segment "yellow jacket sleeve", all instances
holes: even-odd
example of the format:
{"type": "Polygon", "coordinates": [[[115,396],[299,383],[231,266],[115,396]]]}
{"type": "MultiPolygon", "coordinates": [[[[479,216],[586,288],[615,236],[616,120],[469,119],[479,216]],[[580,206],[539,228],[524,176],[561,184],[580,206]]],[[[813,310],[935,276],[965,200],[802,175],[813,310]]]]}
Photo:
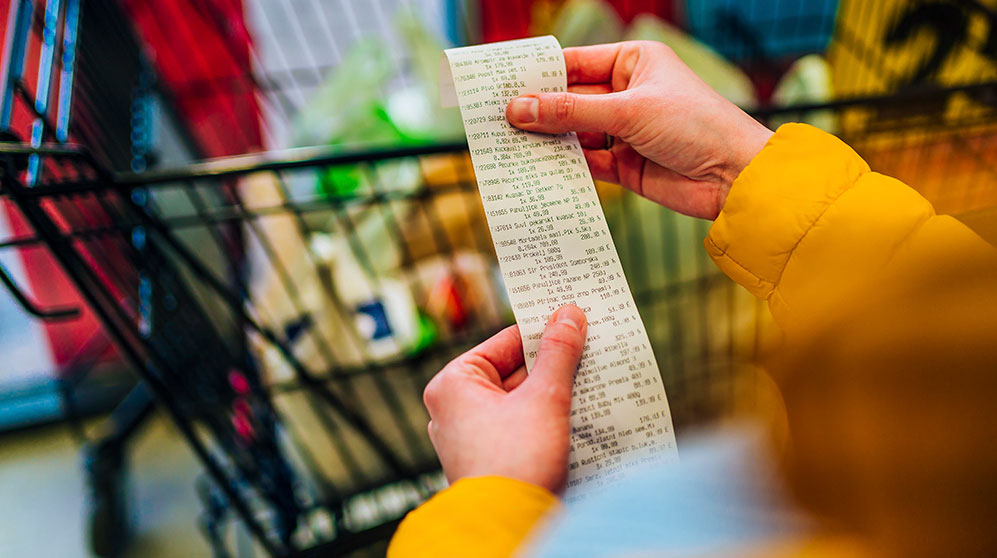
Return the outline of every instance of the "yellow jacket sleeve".
{"type": "Polygon", "coordinates": [[[815,323],[824,310],[842,302],[842,297],[861,292],[862,286],[898,263],[916,260],[930,264],[934,256],[964,252],[964,256],[994,257],[994,248],[953,217],[936,215],[930,202],[898,180],[871,171],[866,162],[841,140],[806,124],[788,124],[781,126],[733,184],[722,211],[705,239],[706,250],[718,266],[730,277],[757,296],[768,301],[773,317],[784,331],[815,323]]]}
{"type": "Polygon", "coordinates": [[[510,556],[543,517],[559,507],[559,500],[544,488],[517,480],[493,476],[463,479],[458,481],[409,514],[401,523],[388,548],[387,558],[448,558],[452,557],[483,558],[510,556]]]}

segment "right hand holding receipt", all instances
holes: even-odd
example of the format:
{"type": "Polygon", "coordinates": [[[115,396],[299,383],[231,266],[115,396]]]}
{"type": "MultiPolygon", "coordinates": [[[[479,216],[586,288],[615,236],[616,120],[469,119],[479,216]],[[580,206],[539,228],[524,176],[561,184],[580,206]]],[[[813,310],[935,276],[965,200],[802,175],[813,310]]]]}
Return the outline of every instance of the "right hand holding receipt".
{"type": "Polygon", "coordinates": [[[651,41],[628,42],[563,49],[569,92],[526,95],[510,101],[506,113],[511,124],[524,130],[547,133],[577,132],[593,178],[619,184],[651,200],[683,214],[706,219],[717,218],[733,181],[773,133],[714,91],[693,72],[665,45],[651,41]]]}

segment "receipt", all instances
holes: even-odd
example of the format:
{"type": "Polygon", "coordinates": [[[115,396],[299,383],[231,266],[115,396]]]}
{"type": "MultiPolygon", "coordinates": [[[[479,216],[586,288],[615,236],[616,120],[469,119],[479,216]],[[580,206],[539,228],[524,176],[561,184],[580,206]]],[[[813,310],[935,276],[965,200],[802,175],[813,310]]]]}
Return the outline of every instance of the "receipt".
{"type": "Polygon", "coordinates": [[[610,485],[635,466],[654,461],[676,459],[677,453],[669,408],[647,332],[635,306],[576,134],[549,135],[525,132],[512,127],[505,118],[505,107],[512,98],[524,94],[565,91],[567,81],[562,50],[555,38],[550,36],[446,50],[441,70],[442,99],[460,106],[473,166],[503,278],[523,340],[527,371],[533,366],[546,320],[561,305],[572,303],[585,310],[589,331],[573,389],[568,496],[577,498],[589,489],[610,485]]]}

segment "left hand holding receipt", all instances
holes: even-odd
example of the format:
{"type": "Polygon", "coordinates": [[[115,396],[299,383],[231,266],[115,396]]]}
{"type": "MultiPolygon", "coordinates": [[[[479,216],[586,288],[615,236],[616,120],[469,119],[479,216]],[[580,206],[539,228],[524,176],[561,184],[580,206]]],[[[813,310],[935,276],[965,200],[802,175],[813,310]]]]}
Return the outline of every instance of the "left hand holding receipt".
{"type": "Polygon", "coordinates": [[[450,483],[462,478],[496,475],[520,480],[546,488],[554,493],[560,493],[565,486],[569,452],[569,418],[574,377],[585,341],[587,324],[584,312],[569,304],[556,311],[547,323],[532,372],[527,377],[519,328],[512,325],[451,362],[430,381],[425,390],[424,399],[430,415],[429,435],[450,483]]]}

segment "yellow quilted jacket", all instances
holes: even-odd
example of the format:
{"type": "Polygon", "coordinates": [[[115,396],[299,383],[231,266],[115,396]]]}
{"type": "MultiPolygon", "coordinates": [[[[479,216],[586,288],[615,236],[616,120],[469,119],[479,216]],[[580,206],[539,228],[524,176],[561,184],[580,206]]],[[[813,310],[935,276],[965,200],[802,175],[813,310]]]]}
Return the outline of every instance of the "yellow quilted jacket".
{"type": "MultiPolygon", "coordinates": [[[[837,138],[805,124],[784,124],[734,182],[724,208],[704,242],[709,255],[728,276],[760,298],[767,300],[776,323],[785,331],[812,326],[829,304],[897,261],[918,259],[941,249],[947,252],[992,253],[993,248],[955,218],[935,214],[930,203],[900,181],[871,171],[864,160],[837,138]]],[[[460,480],[411,513],[403,520],[388,550],[388,558],[472,556],[477,558],[511,556],[539,521],[559,508],[558,498],[542,488],[507,478],[486,477],[460,480]]]]}

